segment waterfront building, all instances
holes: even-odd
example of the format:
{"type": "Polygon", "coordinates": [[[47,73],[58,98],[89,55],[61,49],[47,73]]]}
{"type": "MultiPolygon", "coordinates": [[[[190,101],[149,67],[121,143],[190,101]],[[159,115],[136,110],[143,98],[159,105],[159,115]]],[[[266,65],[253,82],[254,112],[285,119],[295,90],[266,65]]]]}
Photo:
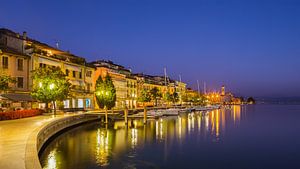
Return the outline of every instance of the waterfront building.
{"type": "Polygon", "coordinates": [[[184,97],[186,92],[186,88],[187,84],[183,82],[179,81],[175,81],[175,90],[178,94],[179,98],[179,103],[183,104],[182,103],[183,101],[183,97],[184,97]]]}
{"type": "Polygon", "coordinates": [[[225,96],[226,92],[225,94],[225,87],[226,86],[222,85],[221,90],[221,96],[225,96]]]}
{"type": "MultiPolygon", "coordinates": [[[[163,97],[167,90],[167,85],[166,87],[164,77],[158,76],[147,75],[145,74],[140,73],[138,74],[134,74],[137,80],[137,96],[140,97],[141,95],[141,91],[145,89],[145,90],[149,90],[149,91],[154,88],[157,88],[158,90],[162,95],[162,97],[163,97]]],[[[153,99],[151,102],[145,103],[147,107],[148,106],[154,106],[155,104],[153,99]]],[[[158,101],[158,105],[161,105],[162,103],[162,99],[159,99],[158,101]]],[[[138,103],[138,106],[141,107],[143,106],[143,103],[138,103]]]]}
{"type": "MultiPolygon", "coordinates": [[[[17,83],[9,84],[10,89],[7,91],[1,91],[1,98],[6,101],[0,107],[2,107],[1,109],[13,108],[17,109],[21,109],[22,107],[27,108],[31,107],[31,102],[34,100],[30,97],[29,92],[30,87],[29,80],[29,75],[30,57],[23,54],[22,48],[23,42],[14,40],[14,38],[9,36],[5,36],[8,30],[4,29],[0,29],[0,75],[7,75],[15,79],[17,83]]],[[[16,36],[21,36],[17,34],[16,36]]]]}
{"type": "MultiPolygon", "coordinates": [[[[68,52],[63,51],[57,48],[52,47],[46,44],[27,37],[27,33],[23,32],[22,36],[12,31],[5,29],[1,29],[0,33],[2,46],[0,50],[7,48],[13,50],[17,52],[23,56],[23,87],[26,92],[29,93],[31,89],[32,84],[34,83],[31,78],[31,74],[32,70],[36,70],[40,67],[48,67],[52,66],[59,67],[66,75],[72,85],[71,94],[69,99],[65,100],[61,103],[59,107],[66,109],[92,109],[94,105],[93,100],[93,83],[92,79],[94,72],[95,68],[87,64],[84,58],[76,56],[68,52]],[[26,57],[26,61],[24,61],[26,57]]],[[[16,61],[17,66],[21,66],[22,61],[18,60],[16,61]]],[[[43,103],[39,103],[37,107],[44,107],[43,103]]],[[[18,79],[17,88],[21,86],[21,81],[20,83],[18,79]]],[[[20,75],[14,73],[12,76],[16,77],[20,75]]],[[[12,92],[17,91],[16,88],[12,88],[12,92]]],[[[14,59],[10,58],[11,62],[15,62],[14,59]]]]}
{"type": "Polygon", "coordinates": [[[98,61],[91,62],[90,64],[96,67],[96,68],[93,80],[93,84],[95,84],[99,76],[100,76],[105,79],[106,75],[110,76],[116,89],[116,98],[117,96],[116,103],[116,108],[125,108],[126,104],[127,94],[127,86],[128,78],[125,77],[129,77],[131,73],[129,69],[127,69],[123,66],[116,64],[111,61],[102,60],[98,60],[98,61]]]}
{"type": "Polygon", "coordinates": [[[126,77],[127,89],[126,106],[131,109],[137,107],[137,81],[136,77],[131,75],[127,75],[126,77]]]}

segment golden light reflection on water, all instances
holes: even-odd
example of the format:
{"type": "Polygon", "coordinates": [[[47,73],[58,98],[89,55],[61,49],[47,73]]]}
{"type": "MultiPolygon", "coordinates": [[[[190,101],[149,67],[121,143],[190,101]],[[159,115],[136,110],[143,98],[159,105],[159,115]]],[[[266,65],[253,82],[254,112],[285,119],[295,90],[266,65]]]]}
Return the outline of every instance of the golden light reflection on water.
{"type": "MultiPolygon", "coordinates": [[[[94,157],[84,157],[88,159],[92,158],[101,167],[109,165],[112,158],[117,158],[124,153],[129,159],[137,156],[139,151],[136,150],[144,148],[145,144],[161,144],[163,147],[163,154],[164,160],[168,160],[168,155],[171,150],[172,145],[176,144],[180,145],[190,139],[195,140],[207,140],[213,142],[220,142],[224,137],[226,129],[232,126],[238,126],[243,114],[241,106],[232,106],[231,109],[221,109],[208,112],[201,112],[183,113],[175,117],[164,117],[154,120],[149,120],[145,126],[142,119],[138,120],[129,120],[128,126],[125,125],[124,121],[119,121],[115,122],[113,127],[108,127],[100,126],[100,123],[90,125],[95,128],[87,130],[85,128],[80,140],[79,140],[77,135],[66,136],[69,155],[75,161],[84,158],[79,154],[83,152],[80,147],[82,146],[86,146],[86,151],[93,152],[94,157]]],[[[48,153],[44,168],[52,169],[59,168],[57,164],[59,161],[64,160],[65,154],[60,154],[55,147],[48,153]]],[[[60,144],[59,142],[55,144],[60,144]]]]}
{"type": "Polygon", "coordinates": [[[99,128],[98,130],[97,128],[97,135],[96,156],[95,154],[96,159],[96,163],[100,165],[101,166],[105,166],[109,164],[109,159],[108,161],[109,155],[109,145],[108,140],[109,142],[109,136],[108,131],[107,129],[103,129],[99,128]]]}
{"type": "Polygon", "coordinates": [[[47,160],[47,165],[43,168],[52,169],[56,169],[57,167],[57,159],[56,161],[57,157],[57,149],[53,149],[49,154],[47,160]]]}

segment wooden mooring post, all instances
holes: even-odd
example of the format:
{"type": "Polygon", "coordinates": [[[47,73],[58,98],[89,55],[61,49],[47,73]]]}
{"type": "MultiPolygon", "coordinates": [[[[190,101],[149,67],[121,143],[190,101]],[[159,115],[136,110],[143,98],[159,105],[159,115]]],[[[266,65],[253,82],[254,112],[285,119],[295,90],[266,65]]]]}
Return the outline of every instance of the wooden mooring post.
{"type": "Polygon", "coordinates": [[[144,110],[144,124],[148,123],[147,122],[147,109],[145,105],[144,110]]]}
{"type": "Polygon", "coordinates": [[[125,125],[129,124],[128,123],[128,108],[126,107],[124,111],[124,115],[125,125]]]}

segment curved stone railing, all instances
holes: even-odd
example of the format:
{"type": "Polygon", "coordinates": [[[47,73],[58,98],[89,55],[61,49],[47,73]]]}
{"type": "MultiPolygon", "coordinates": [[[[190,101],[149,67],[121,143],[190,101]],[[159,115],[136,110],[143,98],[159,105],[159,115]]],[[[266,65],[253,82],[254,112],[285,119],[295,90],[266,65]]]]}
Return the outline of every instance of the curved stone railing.
{"type": "Polygon", "coordinates": [[[55,120],[40,127],[34,130],[30,135],[28,139],[26,144],[25,157],[25,168],[28,169],[41,169],[42,167],[39,160],[39,152],[43,146],[46,142],[48,140],[57,133],[69,127],[83,123],[101,118],[97,115],[87,114],[79,114],[81,115],[76,115],[65,117],[55,120]]]}

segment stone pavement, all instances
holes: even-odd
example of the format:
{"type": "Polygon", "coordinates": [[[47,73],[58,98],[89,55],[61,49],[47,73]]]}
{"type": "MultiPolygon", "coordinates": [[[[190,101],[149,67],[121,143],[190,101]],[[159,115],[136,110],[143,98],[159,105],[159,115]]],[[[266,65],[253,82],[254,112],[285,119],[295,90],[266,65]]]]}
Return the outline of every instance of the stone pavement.
{"type": "Polygon", "coordinates": [[[57,115],[55,118],[51,115],[44,115],[40,116],[21,119],[14,120],[0,121],[0,169],[25,169],[25,152],[27,140],[30,134],[36,129],[41,126],[54,120],[62,118],[66,116],[71,116],[69,115],[57,115]]]}

